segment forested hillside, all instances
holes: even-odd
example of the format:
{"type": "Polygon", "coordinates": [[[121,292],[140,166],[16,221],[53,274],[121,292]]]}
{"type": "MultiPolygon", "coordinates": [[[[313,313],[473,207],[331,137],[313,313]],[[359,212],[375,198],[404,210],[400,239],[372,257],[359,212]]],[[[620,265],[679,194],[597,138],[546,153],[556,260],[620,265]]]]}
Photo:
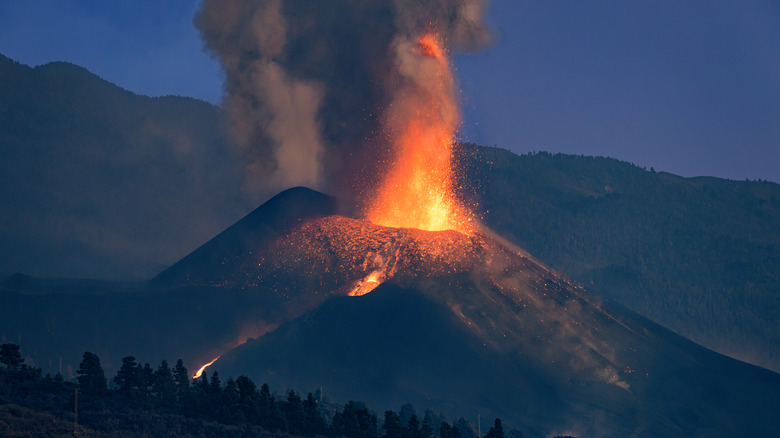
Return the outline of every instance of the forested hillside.
{"type": "Polygon", "coordinates": [[[776,322],[780,309],[780,185],[763,181],[734,181],[708,177],[684,178],[608,158],[539,153],[518,156],[504,149],[462,145],[459,150],[468,185],[467,195],[479,202],[486,224],[513,241],[546,264],[582,283],[590,290],[621,303],[695,341],[726,354],[780,371],[780,331],[776,322]]]}

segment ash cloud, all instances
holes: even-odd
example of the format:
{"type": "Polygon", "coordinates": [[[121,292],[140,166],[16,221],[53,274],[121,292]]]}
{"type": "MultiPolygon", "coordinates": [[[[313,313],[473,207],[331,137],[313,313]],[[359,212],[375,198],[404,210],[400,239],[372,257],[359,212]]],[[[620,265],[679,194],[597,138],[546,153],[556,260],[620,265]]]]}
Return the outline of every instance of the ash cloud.
{"type": "Polygon", "coordinates": [[[359,195],[376,185],[378,171],[391,153],[386,133],[382,129],[383,114],[393,101],[405,78],[394,47],[401,41],[417,38],[421,33],[435,31],[454,53],[476,50],[491,42],[492,35],[483,20],[488,4],[485,0],[237,0],[205,0],[194,20],[208,50],[218,57],[225,73],[225,97],[223,105],[230,117],[232,134],[242,149],[246,161],[244,190],[250,197],[261,198],[288,186],[303,185],[347,196],[359,195]]]}

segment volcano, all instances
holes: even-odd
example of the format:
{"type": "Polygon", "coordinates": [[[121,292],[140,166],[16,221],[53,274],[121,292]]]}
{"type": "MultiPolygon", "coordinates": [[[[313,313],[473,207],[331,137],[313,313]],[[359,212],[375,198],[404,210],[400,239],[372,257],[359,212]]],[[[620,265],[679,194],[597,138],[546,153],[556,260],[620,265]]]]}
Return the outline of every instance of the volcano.
{"type": "Polygon", "coordinates": [[[333,400],[361,399],[377,410],[395,409],[405,401],[452,416],[496,416],[533,437],[563,432],[583,436],[710,436],[767,435],[775,432],[774,412],[780,404],[780,375],[725,357],[699,346],[619,306],[602,301],[485,228],[467,233],[384,227],[340,214],[334,199],[301,187],[281,194],[154,279],[157,284],[223,287],[271,297],[263,314],[277,328],[222,355],[211,367],[223,376],[245,375],[276,387],[307,391],[321,388],[333,400]]]}

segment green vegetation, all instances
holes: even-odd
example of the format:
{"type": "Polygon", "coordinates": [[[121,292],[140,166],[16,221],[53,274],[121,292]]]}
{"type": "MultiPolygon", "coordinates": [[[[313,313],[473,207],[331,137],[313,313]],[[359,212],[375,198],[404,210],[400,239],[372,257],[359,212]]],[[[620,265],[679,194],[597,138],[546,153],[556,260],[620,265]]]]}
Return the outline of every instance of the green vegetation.
{"type": "Polygon", "coordinates": [[[763,181],[733,181],[707,177],[684,178],[608,158],[539,153],[517,156],[503,149],[461,144],[459,151],[466,197],[479,204],[487,225],[516,243],[544,263],[578,281],[592,291],[613,300],[705,346],[780,372],[780,335],[776,320],[780,307],[780,185],[763,181]]]}
{"type": "MultiPolygon", "coordinates": [[[[442,416],[427,410],[421,422],[410,403],[403,405],[399,413],[386,411],[381,435],[376,414],[361,402],[351,401],[342,406],[320,399],[310,392],[304,400],[296,390],[288,390],[284,398],[273,393],[266,383],[259,388],[247,377],[230,378],[223,385],[217,371],[210,375],[205,371],[199,379],[191,381],[181,360],[171,369],[165,359],[155,371],[149,363],[139,364],[133,356],[124,356],[120,369],[112,380],[116,387],[109,389],[98,356],[86,351],[78,370],[78,383],[64,381],[61,375],[42,377],[41,369],[27,366],[21,357],[19,345],[2,344],[0,359],[0,435],[11,437],[45,436],[58,437],[72,436],[75,430],[79,436],[124,437],[214,437],[281,436],[372,438],[476,438],[473,425],[462,418],[450,425],[442,416]]],[[[501,419],[497,419],[485,438],[504,438],[501,419]]],[[[511,431],[513,438],[522,438],[520,431],[511,431]]]]}

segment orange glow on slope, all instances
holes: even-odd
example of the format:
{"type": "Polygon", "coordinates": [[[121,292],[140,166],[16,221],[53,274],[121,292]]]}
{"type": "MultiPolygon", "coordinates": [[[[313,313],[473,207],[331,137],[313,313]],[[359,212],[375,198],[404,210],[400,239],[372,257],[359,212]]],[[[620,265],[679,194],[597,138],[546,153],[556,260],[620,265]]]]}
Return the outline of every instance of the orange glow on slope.
{"type": "Polygon", "coordinates": [[[364,220],[358,220],[340,216],[328,216],[302,224],[274,242],[271,253],[264,259],[262,265],[268,270],[259,275],[283,279],[282,286],[286,287],[299,278],[305,279],[306,283],[296,283],[296,287],[339,295],[359,296],[367,294],[383,283],[391,279],[400,284],[418,279],[467,272],[473,269],[485,255],[484,239],[479,232],[466,234],[451,230],[433,232],[410,228],[383,227],[364,220]]]}
{"type": "Polygon", "coordinates": [[[362,280],[358,282],[354,289],[348,293],[348,296],[361,296],[366,294],[372,291],[381,284],[384,279],[384,271],[374,271],[367,276],[362,280]]]}
{"type": "Polygon", "coordinates": [[[436,35],[427,33],[417,41],[397,41],[396,52],[399,69],[403,76],[401,86],[385,114],[384,128],[390,138],[395,154],[394,160],[368,209],[367,218],[375,224],[390,227],[414,228],[430,231],[456,230],[467,233],[471,231],[470,215],[457,200],[453,191],[452,146],[460,117],[454,80],[446,50],[436,35]]]}
{"type": "Polygon", "coordinates": [[[197,379],[201,377],[202,374],[207,367],[211,365],[218,360],[221,356],[217,356],[217,357],[201,367],[193,376],[193,379],[197,379]]]}

